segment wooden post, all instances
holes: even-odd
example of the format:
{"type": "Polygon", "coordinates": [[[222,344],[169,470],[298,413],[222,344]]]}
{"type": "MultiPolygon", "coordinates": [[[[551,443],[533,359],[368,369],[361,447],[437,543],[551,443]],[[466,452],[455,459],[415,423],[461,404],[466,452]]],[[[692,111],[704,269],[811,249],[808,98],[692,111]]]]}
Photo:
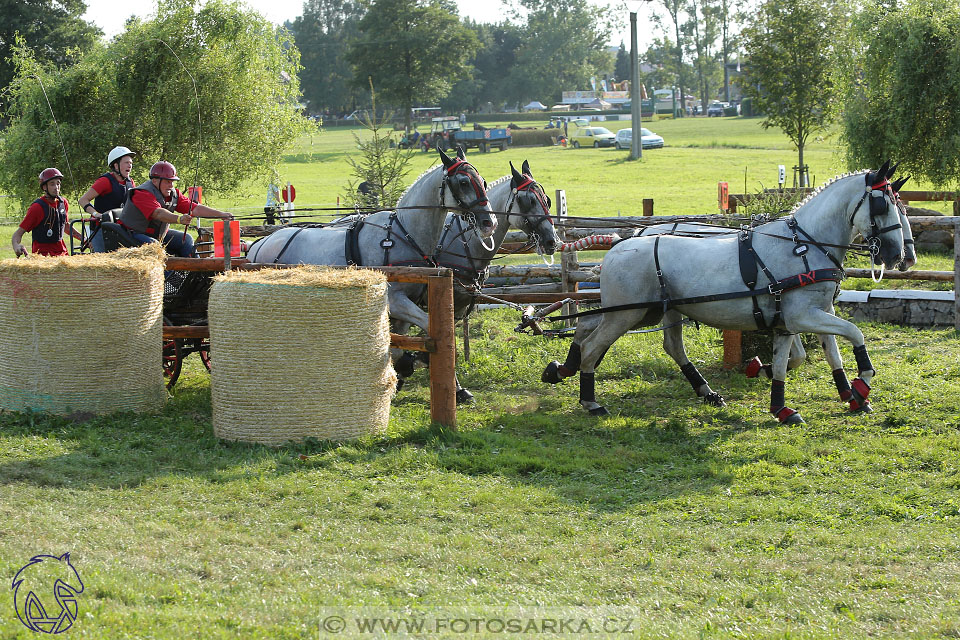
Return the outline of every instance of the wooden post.
{"type": "Polygon", "coordinates": [[[446,276],[429,276],[428,281],[428,295],[429,333],[436,345],[436,350],[430,356],[431,420],[452,429],[456,431],[456,395],[455,372],[456,346],[453,308],[453,284],[452,275],[446,276]]]}
{"type": "Polygon", "coordinates": [[[642,201],[642,207],[643,205],[642,214],[644,216],[654,216],[654,200],[651,198],[644,198],[642,201]]]}
{"type": "Polygon", "coordinates": [[[723,330],[722,334],[724,347],[723,366],[727,370],[738,368],[741,364],[743,359],[742,352],[742,332],[737,330],[723,330]]]}
{"type": "Polygon", "coordinates": [[[231,269],[231,255],[232,251],[231,242],[231,220],[223,220],[223,234],[224,256],[224,271],[228,273],[231,269]]]}
{"type": "MultiPolygon", "coordinates": [[[[955,221],[953,230],[954,234],[954,292],[955,304],[954,308],[955,314],[955,330],[960,331],[960,221],[955,221]]],[[[955,202],[955,210],[960,202],[960,201],[955,202]]]]}
{"type": "MultiPolygon", "coordinates": [[[[561,255],[561,292],[566,293],[576,292],[578,288],[578,283],[571,281],[570,273],[580,270],[576,251],[564,251],[561,255]]],[[[567,215],[567,207],[565,191],[557,189],[555,193],[556,197],[557,217],[558,222],[562,221],[567,215]]],[[[577,304],[569,304],[564,306],[564,314],[576,313],[578,309],[577,304]]],[[[563,239],[567,243],[573,240],[564,226],[563,239]]],[[[565,322],[568,327],[574,325],[570,319],[565,322]]]]}

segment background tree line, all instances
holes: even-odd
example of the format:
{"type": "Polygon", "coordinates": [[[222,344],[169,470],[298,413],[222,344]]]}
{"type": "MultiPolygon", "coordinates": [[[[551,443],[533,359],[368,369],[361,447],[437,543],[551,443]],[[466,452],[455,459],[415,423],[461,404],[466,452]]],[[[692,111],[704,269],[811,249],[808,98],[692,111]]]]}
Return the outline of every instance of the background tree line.
{"type": "MultiPolygon", "coordinates": [[[[124,144],[140,151],[145,162],[165,157],[186,168],[200,166],[208,188],[228,190],[251,178],[269,178],[278,165],[285,144],[309,126],[301,111],[343,113],[368,104],[371,80],[381,102],[400,109],[438,104],[449,112],[537,100],[556,104],[563,90],[590,88],[592,79],[629,77],[627,47],[611,53],[607,44],[614,15],[583,0],[515,0],[498,25],[461,20],[452,0],[306,0],[302,16],[280,29],[237,2],[172,0],[159,4],[156,19],[129,21],[124,32],[109,42],[81,18],[85,8],[81,0],[0,0],[0,123],[0,189],[30,197],[34,185],[24,179],[64,157],[51,119],[55,113],[79,189],[101,172],[104,145],[124,144]],[[190,73],[198,79],[196,96],[189,82],[190,73]]],[[[960,6],[953,0],[893,0],[850,5],[836,0],[759,0],[656,0],[660,9],[652,25],[658,36],[642,57],[647,86],[674,86],[707,104],[729,86],[724,77],[733,59],[743,64],[738,86],[760,106],[766,126],[781,128],[801,150],[809,136],[838,130],[851,168],[878,165],[888,157],[900,160],[904,169],[941,186],[960,184],[960,112],[954,104],[960,92],[960,6]]]]}

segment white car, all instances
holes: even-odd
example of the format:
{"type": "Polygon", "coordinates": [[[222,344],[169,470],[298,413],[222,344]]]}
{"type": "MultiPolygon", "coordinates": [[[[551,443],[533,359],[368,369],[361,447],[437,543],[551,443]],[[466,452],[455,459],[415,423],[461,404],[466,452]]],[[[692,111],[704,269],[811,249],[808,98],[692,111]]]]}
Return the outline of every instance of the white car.
{"type": "MultiPolygon", "coordinates": [[[[641,128],[641,148],[646,149],[661,148],[665,145],[662,137],[645,128],[641,128]]],[[[615,145],[616,149],[630,149],[632,142],[632,128],[628,127],[619,130],[616,136],[615,145]]]]}

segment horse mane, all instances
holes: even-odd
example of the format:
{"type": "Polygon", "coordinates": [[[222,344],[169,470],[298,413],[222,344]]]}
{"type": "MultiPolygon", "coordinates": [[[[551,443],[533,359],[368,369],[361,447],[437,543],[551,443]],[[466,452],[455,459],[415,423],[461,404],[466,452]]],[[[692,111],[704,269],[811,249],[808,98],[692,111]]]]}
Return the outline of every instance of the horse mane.
{"type": "Polygon", "coordinates": [[[424,176],[435,169],[440,165],[434,165],[431,166],[424,171],[414,180],[406,187],[397,200],[398,202],[403,199],[414,185],[418,183],[424,176]]]}
{"type": "Polygon", "coordinates": [[[869,172],[871,170],[860,170],[838,175],[822,184],[811,192],[802,200],[795,204],[793,208],[788,215],[793,215],[802,207],[815,197],[820,194],[826,189],[841,180],[850,177],[858,175],[863,175],[869,172]]]}
{"type": "Polygon", "coordinates": [[[512,175],[508,174],[497,179],[491,183],[488,184],[488,190],[512,178],[512,175]]]}

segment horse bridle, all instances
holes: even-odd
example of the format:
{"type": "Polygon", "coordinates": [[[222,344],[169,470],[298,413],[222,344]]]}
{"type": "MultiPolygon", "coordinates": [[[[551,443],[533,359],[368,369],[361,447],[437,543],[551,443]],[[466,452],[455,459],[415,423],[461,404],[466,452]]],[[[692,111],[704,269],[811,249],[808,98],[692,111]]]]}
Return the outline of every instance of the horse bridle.
{"type": "Polygon", "coordinates": [[[540,247],[539,236],[534,230],[538,227],[541,221],[545,219],[553,226],[553,220],[551,214],[534,214],[530,212],[534,207],[534,199],[541,205],[543,211],[550,212],[552,203],[549,197],[535,180],[524,174],[525,181],[512,190],[511,197],[507,204],[506,210],[509,214],[515,203],[519,206],[521,215],[527,223],[528,228],[526,231],[538,248],[540,247]],[[520,198],[521,194],[528,196],[527,198],[520,198]]]}
{"type": "Polygon", "coordinates": [[[486,193],[486,183],[469,163],[462,159],[458,159],[446,169],[440,187],[440,204],[444,203],[445,192],[448,188],[458,207],[464,211],[472,213],[474,207],[488,204],[488,199],[486,193]],[[464,202],[460,192],[464,183],[460,180],[457,189],[449,184],[450,180],[459,175],[466,176],[473,187],[476,198],[470,202],[464,202]],[[468,166],[472,171],[467,170],[468,166]]]}
{"type": "MultiPolygon", "coordinates": [[[[870,230],[869,235],[865,238],[868,244],[872,260],[878,256],[882,242],[881,235],[890,231],[902,229],[902,225],[899,221],[899,209],[896,223],[885,227],[880,227],[878,219],[887,213],[889,207],[886,198],[892,203],[896,203],[896,196],[887,178],[881,175],[878,181],[867,188],[851,214],[850,223],[853,227],[853,219],[865,200],[869,197],[869,208],[870,230]]],[[[869,173],[865,179],[869,181],[869,173]]]]}

